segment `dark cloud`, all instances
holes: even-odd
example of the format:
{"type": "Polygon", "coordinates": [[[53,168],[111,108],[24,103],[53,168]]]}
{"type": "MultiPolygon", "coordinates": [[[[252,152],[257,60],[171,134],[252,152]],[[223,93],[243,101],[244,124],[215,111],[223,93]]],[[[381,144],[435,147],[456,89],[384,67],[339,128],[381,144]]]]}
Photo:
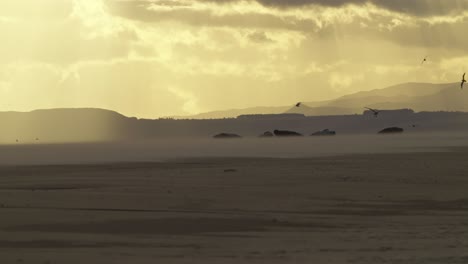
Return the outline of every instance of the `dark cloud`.
{"type": "MultiPolygon", "coordinates": [[[[280,8],[291,8],[312,5],[317,5],[331,7],[337,7],[350,4],[356,4],[360,5],[364,4],[371,3],[383,8],[393,11],[412,15],[421,16],[446,15],[464,12],[468,7],[468,0],[286,0],[253,0],[265,6],[280,8]]],[[[238,0],[200,0],[203,1],[209,1],[218,3],[223,2],[234,2],[238,0]]]]}
{"type": "MultiPolygon", "coordinates": [[[[329,7],[338,7],[351,4],[362,5],[370,3],[385,9],[396,12],[417,16],[426,16],[449,15],[461,14],[463,12],[468,9],[468,0],[286,0],[249,0],[251,1],[255,1],[265,6],[269,7],[282,9],[287,8],[294,8],[315,5],[329,7]]],[[[143,0],[126,1],[118,0],[107,0],[111,7],[116,5],[125,6],[137,6],[142,7],[154,2],[143,0]]],[[[160,1],[156,4],[166,6],[175,6],[182,7],[188,4],[174,1],[160,1]]],[[[225,4],[240,1],[238,0],[193,0],[194,2],[198,1],[203,2],[211,2],[219,4],[225,4]]],[[[187,9],[191,8],[187,5],[187,9]]]]}
{"type": "Polygon", "coordinates": [[[266,43],[273,42],[273,40],[268,37],[265,32],[261,32],[257,31],[258,32],[254,32],[248,35],[248,37],[252,42],[261,43],[266,43]]]}
{"type": "MultiPolygon", "coordinates": [[[[246,37],[251,41],[257,43],[265,43],[270,42],[265,32],[278,29],[294,31],[310,35],[322,40],[340,38],[342,42],[347,38],[366,38],[389,41],[402,45],[415,46],[429,48],[451,48],[466,51],[468,46],[468,40],[463,34],[459,34],[467,25],[468,21],[464,20],[448,23],[431,24],[421,20],[414,20],[417,26],[400,25],[394,27],[393,17],[382,14],[376,14],[368,20],[367,18],[355,17],[353,23],[324,23],[318,27],[317,21],[305,18],[277,16],[273,14],[251,13],[233,13],[218,15],[214,10],[197,10],[178,6],[178,8],[165,10],[150,10],[151,2],[143,1],[114,1],[109,7],[113,14],[145,22],[155,22],[172,21],[179,22],[196,27],[222,27],[252,29],[256,31],[246,37]],[[365,28],[360,24],[368,24],[365,28]]],[[[403,0],[395,0],[389,1],[377,0],[372,1],[393,10],[401,10],[401,12],[419,12],[416,14],[423,14],[446,11],[448,12],[457,5],[464,5],[467,1],[403,0]],[[443,8],[435,8],[445,3],[443,8]],[[431,9],[427,9],[430,5],[434,5],[431,9]]],[[[256,0],[266,4],[281,8],[310,4],[318,4],[332,6],[338,6],[348,3],[366,3],[366,0],[295,0],[289,1],[269,0],[256,0]]],[[[169,5],[169,2],[164,2],[164,5],[169,5]]],[[[225,3],[231,0],[224,0],[225,3]]]]}
{"type": "Polygon", "coordinates": [[[128,2],[116,1],[108,5],[109,9],[112,14],[134,20],[146,22],[153,22],[172,21],[185,23],[192,26],[211,26],[222,27],[245,28],[256,28],[285,29],[294,31],[311,30],[317,27],[315,22],[311,20],[299,20],[294,17],[290,17],[290,19],[284,19],[274,15],[270,14],[253,13],[243,14],[237,13],[227,14],[220,16],[209,10],[194,10],[190,8],[179,8],[175,10],[153,10],[149,9],[150,5],[142,1],[134,2],[128,2]]]}

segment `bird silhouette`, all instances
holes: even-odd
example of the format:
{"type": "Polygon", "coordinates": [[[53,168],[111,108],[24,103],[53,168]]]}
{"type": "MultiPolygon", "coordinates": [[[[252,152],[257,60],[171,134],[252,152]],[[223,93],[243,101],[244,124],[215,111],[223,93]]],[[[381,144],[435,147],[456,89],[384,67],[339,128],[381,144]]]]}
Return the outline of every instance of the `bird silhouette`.
{"type": "Polygon", "coordinates": [[[427,56],[425,57],[424,58],[421,63],[422,66],[427,60],[427,56]]]}
{"type": "Polygon", "coordinates": [[[381,112],[379,110],[366,107],[364,108],[367,109],[373,112],[374,116],[374,117],[378,117],[378,114],[381,112]]]}
{"type": "Polygon", "coordinates": [[[299,102],[294,106],[299,107],[300,107],[302,103],[300,102],[299,102]]]}
{"type": "Polygon", "coordinates": [[[464,83],[466,83],[467,82],[465,78],[466,73],[464,73],[462,77],[461,85],[461,89],[463,89],[464,85],[464,83]]]}

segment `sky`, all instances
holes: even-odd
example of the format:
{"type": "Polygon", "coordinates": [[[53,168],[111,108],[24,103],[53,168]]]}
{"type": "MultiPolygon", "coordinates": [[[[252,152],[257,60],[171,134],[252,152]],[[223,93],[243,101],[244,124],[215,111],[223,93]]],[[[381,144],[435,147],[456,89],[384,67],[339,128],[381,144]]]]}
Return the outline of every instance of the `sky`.
{"type": "Polygon", "coordinates": [[[246,1],[224,0],[0,0],[0,111],[29,111],[34,109],[91,107],[115,110],[125,115],[146,118],[194,114],[207,111],[258,106],[279,106],[292,105],[299,101],[320,101],[359,91],[377,89],[396,84],[410,82],[450,83],[460,81],[462,73],[468,69],[468,0],[252,0],[246,1]],[[421,61],[426,55],[429,60],[422,66],[421,61]]]}

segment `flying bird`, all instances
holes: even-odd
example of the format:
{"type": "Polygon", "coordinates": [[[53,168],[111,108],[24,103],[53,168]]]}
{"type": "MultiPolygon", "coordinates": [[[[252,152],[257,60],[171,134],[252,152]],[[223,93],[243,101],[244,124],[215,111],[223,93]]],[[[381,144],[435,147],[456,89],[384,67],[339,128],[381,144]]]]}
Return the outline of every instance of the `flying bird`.
{"type": "Polygon", "coordinates": [[[421,63],[422,66],[427,60],[427,56],[425,57],[424,58],[421,63]]]}
{"type": "Polygon", "coordinates": [[[300,102],[299,102],[294,106],[299,107],[300,107],[302,103],[300,102]]]}
{"type": "Polygon", "coordinates": [[[464,73],[462,79],[461,84],[461,88],[462,90],[464,86],[464,82],[465,84],[467,82],[465,78],[466,73],[464,73]]]}
{"type": "Polygon", "coordinates": [[[378,114],[381,112],[379,110],[366,107],[364,108],[367,109],[373,112],[374,116],[374,117],[378,117],[378,114]]]}

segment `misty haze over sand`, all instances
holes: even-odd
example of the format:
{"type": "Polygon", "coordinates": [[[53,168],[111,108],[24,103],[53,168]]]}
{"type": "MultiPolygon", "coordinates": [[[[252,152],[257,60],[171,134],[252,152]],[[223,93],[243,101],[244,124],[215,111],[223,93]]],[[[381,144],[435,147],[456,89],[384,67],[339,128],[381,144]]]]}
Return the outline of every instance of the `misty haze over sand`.
{"type": "Polygon", "coordinates": [[[176,139],[145,140],[130,142],[89,143],[12,145],[0,146],[0,165],[23,165],[80,164],[89,164],[127,162],[158,162],[184,158],[214,158],[218,157],[249,158],[301,158],[371,153],[445,152],[450,147],[468,146],[468,135],[464,133],[416,133],[412,134],[392,135],[355,135],[328,137],[274,138],[247,138],[222,140],[218,139],[187,139],[176,139]]]}

